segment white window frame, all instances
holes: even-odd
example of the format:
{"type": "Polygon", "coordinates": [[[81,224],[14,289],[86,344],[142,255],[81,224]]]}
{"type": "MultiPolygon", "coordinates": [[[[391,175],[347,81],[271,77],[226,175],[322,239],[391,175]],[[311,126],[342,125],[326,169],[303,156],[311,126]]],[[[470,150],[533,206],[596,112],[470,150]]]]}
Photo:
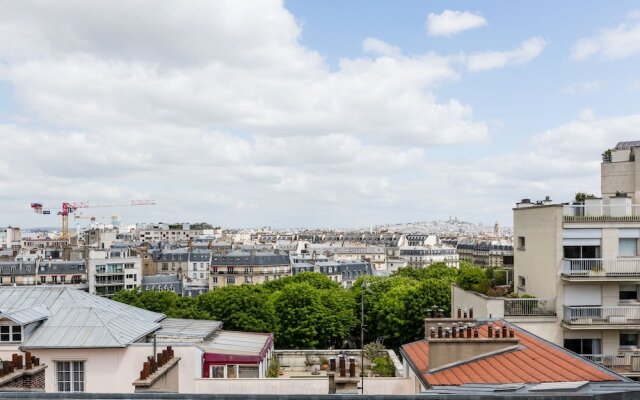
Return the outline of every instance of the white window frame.
{"type": "Polygon", "coordinates": [[[61,393],[70,392],[86,392],[86,366],[85,360],[55,360],[55,373],[56,391],[61,393]],[[69,373],[68,380],[60,380],[60,373],[65,373],[66,371],[61,371],[60,368],[67,365],[69,366],[68,375],[69,373]],[[67,391],[63,386],[63,390],[60,390],[61,384],[64,385],[67,382],[69,386],[67,391]],[[78,379],[80,375],[82,379],[78,379]],[[82,368],[79,368],[81,364],[82,368]]]}

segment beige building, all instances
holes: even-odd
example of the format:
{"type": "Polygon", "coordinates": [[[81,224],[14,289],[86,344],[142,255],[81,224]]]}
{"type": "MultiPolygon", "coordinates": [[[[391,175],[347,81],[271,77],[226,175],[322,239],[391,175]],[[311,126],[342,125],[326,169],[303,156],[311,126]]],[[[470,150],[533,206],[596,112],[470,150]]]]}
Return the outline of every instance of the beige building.
{"type": "Polygon", "coordinates": [[[230,285],[255,284],[259,284],[282,277],[291,275],[291,268],[290,259],[287,254],[271,252],[233,252],[226,254],[213,254],[211,258],[210,278],[210,289],[214,289],[230,285]]]}
{"type": "Polygon", "coordinates": [[[635,152],[639,150],[640,142],[622,142],[611,151],[603,153],[602,174],[602,198],[590,196],[583,201],[570,204],[550,204],[550,200],[533,203],[523,199],[514,210],[515,284],[517,293],[533,295],[540,299],[550,300],[555,299],[557,318],[562,334],[558,344],[632,377],[640,378],[640,349],[640,254],[637,247],[640,236],[640,206],[636,205],[640,188],[640,175],[635,174],[640,168],[635,160],[635,152]]]}

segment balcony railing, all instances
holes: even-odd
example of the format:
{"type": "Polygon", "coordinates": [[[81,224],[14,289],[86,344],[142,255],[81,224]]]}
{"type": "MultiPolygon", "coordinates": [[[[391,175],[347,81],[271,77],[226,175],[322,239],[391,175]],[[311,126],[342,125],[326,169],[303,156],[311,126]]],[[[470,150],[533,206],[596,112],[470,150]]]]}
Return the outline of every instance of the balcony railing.
{"type": "Polygon", "coordinates": [[[567,222],[571,222],[610,221],[640,221],[640,205],[601,205],[565,205],[563,208],[563,219],[567,222]]]}
{"type": "Polygon", "coordinates": [[[505,299],[504,304],[504,316],[556,316],[555,302],[555,298],[546,299],[528,298],[524,298],[520,299],[505,299]]]}
{"type": "Polygon", "coordinates": [[[607,277],[640,277],[640,258],[630,258],[626,259],[563,259],[563,269],[562,274],[571,277],[583,277],[594,278],[606,276],[607,277]]]}
{"type": "Polygon", "coordinates": [[[640,352],[629,352],[631,353],[609,354],[586,354],[581,356],[610,369],[622,372],[640,372],[640,352]]]}
{"type": "Polygon", "coordinates": [[[563,321],[568,324],[573,325],[640,325],[640,306],[630,307],[604,307],[582,306],[564,306],[563,321]]]}

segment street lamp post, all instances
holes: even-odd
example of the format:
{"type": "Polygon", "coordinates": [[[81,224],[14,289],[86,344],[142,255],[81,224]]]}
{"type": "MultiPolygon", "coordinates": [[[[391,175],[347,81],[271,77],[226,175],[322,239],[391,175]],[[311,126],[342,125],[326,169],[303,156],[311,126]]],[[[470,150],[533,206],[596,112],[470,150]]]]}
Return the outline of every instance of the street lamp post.
{"type": "Polygon", "coordinates": [[[364,352],[364,335],[365,331],[364,310],[365,309],[364,304],[365,290],[368,290],[369,286],[367,281],[365,280],[362,285],[361,304],[361,393],[364,394],[364,352]]]}

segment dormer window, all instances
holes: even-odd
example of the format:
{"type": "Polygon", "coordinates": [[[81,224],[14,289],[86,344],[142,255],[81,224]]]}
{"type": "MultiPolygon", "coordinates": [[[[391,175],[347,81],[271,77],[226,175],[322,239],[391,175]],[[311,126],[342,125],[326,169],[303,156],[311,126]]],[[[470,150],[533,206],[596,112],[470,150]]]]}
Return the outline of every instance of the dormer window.
{"type": "Polygon", "coordinates": [[[18,325],[2,325],[0,328],[0,342],[22,342],[22,327],[18,325]]]}

